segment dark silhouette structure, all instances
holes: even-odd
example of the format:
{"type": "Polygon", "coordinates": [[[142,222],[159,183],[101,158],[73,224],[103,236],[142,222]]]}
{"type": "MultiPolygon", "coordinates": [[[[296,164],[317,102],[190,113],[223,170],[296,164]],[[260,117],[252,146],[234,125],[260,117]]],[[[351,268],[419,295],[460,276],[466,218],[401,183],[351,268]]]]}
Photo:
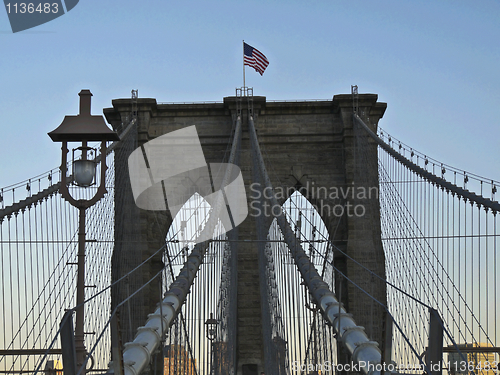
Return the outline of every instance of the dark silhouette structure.
{"type": "MultiPolygon", "coordinates": [[[[357,154],[356,144],[359,140],[353,128],[353,95],[344,94],[325,101],[268,102],[265,97],[253,96],[253,112],[260,145],[273,169],[272,184],[276,187],[294,187],[302,192],[312,203],[321,208],[320,214],[328,229],[331,241],[352,257],[381,276],[385,277],[385,260],[380,235],[380,218],[378,196],[349,195],[346,199],[353,210],[357,206],[363,207],[339,217],[334,214],[333,202],[321,199],[319,188],[334,188],[346,192],[350,188],[364,188],[372,193],[378,190],[378,172],[376,168],[367,168],[366,158],[371,159],[376,166],[377,152],[375,144],[365,150],[363,158],[357,154]]],[[[236,115],[237,97],[225,97],[222,103],[160,104],[154,99],[138,99],[136,103],[138,124],[135,140],[138,146],[163,134],[192,125],[196,126],[207,162],[219,162],[223,159],[236,115]]],[[[172,219],[168,211],[161,214],[141,210],[135,206],[126,165],[116,165],[116,186],[127,187],[116,191],[115,233],[116,241],[112,267],[114,280],[123,275],[162,246],[172,219]]],[[[238,247],[238,289],[237,336],[238,373],[260,373],[263,355],[257,248],[254,244],[242,242],[238,247]]],[[[385,317],[383,309],[342,278],[337,278],[336,290],[342,290],[341,300],[360,326],[364,326],[369,337],[383,345],[383,324],[385,317]]],[[[335,266],[359,285],[370,290],[378,301],[386,303],[385,283],[374,279],[364,279],[354,272],[352,262],[340,255],[335,257],[335,266]]],[[[134,327],[142,325],[148,313],[154,310],[159,294],[158,285],[151,285],[147,293],[133,304],[131,317],[134,327]]],[[[247,100],[243,96],[242,105],[243,133],[240,164],[248,194],[252,180],[250,147],[247,129],[247,100]]],[[[359,94],[357,108],[374,128],[385,112],[386,104],[378,102],[376,94],[359,94]]],[[[112,101],[113,107],[104,110],[105,115],[116,131],[128,122],[133,106],[131,99],[118,99],[112,101]]],[[[143,284],[163,266],[159,256],[154,264],[146,268],[143,275],[129,280],[131,290],[143,284]]],[[[239,227],[239,239],[256,239],[255,219],[249,216],[239,227]]],[[[116,151],[116,160],[125,160],[120,153],[131,152],[122,144],[116,151]]],[[[114,291],[114,299],[118,297],[123,291],[114,291]]],[[[122,332],[125,341],[130,332],[122,332]]]]}

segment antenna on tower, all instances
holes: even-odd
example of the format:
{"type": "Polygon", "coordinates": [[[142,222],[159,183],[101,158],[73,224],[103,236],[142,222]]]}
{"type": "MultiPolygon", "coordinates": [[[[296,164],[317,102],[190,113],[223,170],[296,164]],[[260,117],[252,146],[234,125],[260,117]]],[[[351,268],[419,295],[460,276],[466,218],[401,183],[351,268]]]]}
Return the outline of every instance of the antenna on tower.
{"type": "Polygon", "coordinates": [[[132,100],[132,119],[136,118],[137,116],[137,104],[138,94],[138,90],[133,90],[131,91],[132,95],[131,102],[132,100]]]}
{"type": "Polygon", "coordinates": [[[351,91],[353,102],[353,113],[357,114],[358,110],[358,86],[356,85],[351,85],[351,91]]]}

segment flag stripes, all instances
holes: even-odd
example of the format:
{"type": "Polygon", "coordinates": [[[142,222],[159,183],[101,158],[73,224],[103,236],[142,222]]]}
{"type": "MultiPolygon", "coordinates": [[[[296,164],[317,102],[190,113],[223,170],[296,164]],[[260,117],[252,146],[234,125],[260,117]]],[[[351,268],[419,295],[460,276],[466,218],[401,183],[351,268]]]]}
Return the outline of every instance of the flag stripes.
{"type": "Polygon", "coordinates": [[[245,43],[244,44],[244,65],[252,67],[259,73],[262,75],[269,64],[269,62],[264,54],[263,54],[258,50],[245,43]]]}

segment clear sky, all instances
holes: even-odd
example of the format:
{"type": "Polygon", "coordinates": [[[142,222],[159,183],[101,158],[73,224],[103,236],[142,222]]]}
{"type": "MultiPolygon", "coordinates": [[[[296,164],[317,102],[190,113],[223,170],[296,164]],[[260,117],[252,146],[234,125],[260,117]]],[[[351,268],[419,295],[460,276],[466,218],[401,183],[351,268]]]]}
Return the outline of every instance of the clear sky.
{"type": "Polygon", "coordinates": [[[349,93],[351,85],[358,85],[360,93],[377,93],[380,101],[389,103],[386,113],[380,124],[382,128],[416,149],[443,162],[500,181],[500,69],[500,4],[499,0],[466,1],[456,0],[422,1],[386,0],[322,1],[182,1],[81,0],[73,10],[58,19],[32,29],[12,34],[5,9],[0,9],[0,106],[1,110],[0,163],[0,187],[13,184],[60,165],[60,145],[52,143],[46,133],[57,127],[65,116],[78,113],[78,92],[85,87],[93,92],[93,114],[99,114],[117,98],[128,98],[132,89],[139,89],[139,97],[151,97],[163,102],[221,101],[224,96],[234,95],[235,87],[242,87],[242,39],[268,56],[270,64],[262,77],[251,68],[246,69],[246,84],[254,88],[254,95],[266,96],[268,100],[331,99],[334,94],[349,93]]]}

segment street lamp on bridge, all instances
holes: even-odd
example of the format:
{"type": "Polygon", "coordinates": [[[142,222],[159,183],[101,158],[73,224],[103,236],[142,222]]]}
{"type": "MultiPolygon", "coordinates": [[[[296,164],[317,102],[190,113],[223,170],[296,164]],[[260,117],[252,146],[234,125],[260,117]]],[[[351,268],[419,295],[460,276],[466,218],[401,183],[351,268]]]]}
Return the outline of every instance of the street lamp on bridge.
{"type": "Polygon", "coordinates": [[[205,324],[206,326],[206,336],[210,343],[211,356],[210,357],[210,374],[213,374],[215,369],[214,368],[214,347],[213,342],[216,337],[217,333],[217,326],[218,322],[217,320],[213,318],[213,313],[210,313],[210,318],[206,320],[205,324]]]}
{"type": "MultiPolygon", "coordinates": [[[[83,304],[85,300],[85,211],[103,197],[107,191],[105,187],[106,159],[106,142],[119,140],[118,134],[108,128],[102,116],[91,116],[91,99],[92,93],[88,90],[80,90],[80,113],[75,116],[66,116],[61,124],[54,130],[48,134],[54,142],[62,142],[61,179],[60,192],[63,198],[79,210],[79,221],[77,275],[77,301],[75,335],[76,363],[78,367],[82,366],[87,355],[84,340],[84,320],[85,310],[83,304]],[[100,172],[99,185],[93,197],[89,199],[76,199],[69,193],[68,184],[86,188],[97,184],[96,171],[98,162],[96,156],[96,149],[89,147],[87,142],[100,141],[100,172]],[[77,142],[82,144],[72,150],[72,176],[68,179],[68,142],[77,142]],[[75,161],[75,155],[80,158],[75,161]]],[[[86,373],[84,368],[82,374],[86,373]]]]}

